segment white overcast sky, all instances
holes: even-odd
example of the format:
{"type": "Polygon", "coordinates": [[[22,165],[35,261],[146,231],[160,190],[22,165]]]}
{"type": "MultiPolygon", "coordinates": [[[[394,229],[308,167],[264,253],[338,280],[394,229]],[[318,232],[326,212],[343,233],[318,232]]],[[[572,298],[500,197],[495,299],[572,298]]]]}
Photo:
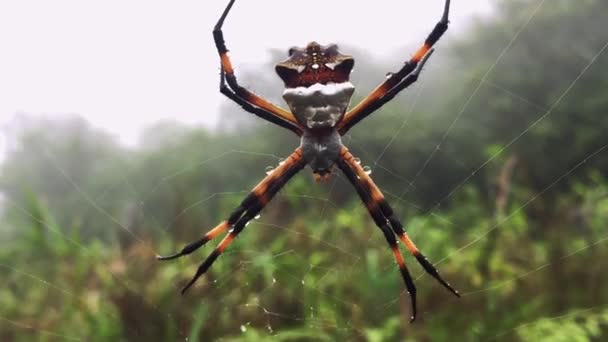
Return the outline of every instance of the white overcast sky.
{"type": "MultiPolygon", "coordinates": [[[[97,0],[1,0],[0,5],[0,125],[4,126],[19,113],[41,114],[50,117],[67,113],[74,113],[84,116],[95,125],[114,133],[125,143],[135,143],[139,130],[161,119],[170,119],[213,127],[217,121],[219,104],[227,100],[218,93],[218,57],[210,33],[227,0],[97,0]]],[[[225,37],[238,73],[238,65],[254,66],[269,59],[268,50],[274,48],[285,49],[315,40],[323,44],[334,42],[360,47],[381,58],[407,44],[422,41],[441,15],[443,0],[376,0],[372,1],[324,0],[238,0],[224,26],[225,37]]],[[[492,0],[452,0],[450,35],[465,28],[473,16],[488,13],[492,0]]],[[[404,58],[414,51],[403,51],[404,58]]]]}

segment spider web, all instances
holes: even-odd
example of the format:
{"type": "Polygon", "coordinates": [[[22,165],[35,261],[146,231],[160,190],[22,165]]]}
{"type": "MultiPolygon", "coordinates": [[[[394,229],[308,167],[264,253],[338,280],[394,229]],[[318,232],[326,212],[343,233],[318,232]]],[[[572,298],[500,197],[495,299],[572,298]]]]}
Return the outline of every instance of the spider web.
{"type": "MultiPolygon", "coordinates": [[[[343,236],[333,240],[315,233],[315,229],[300,229],[305,223],[284,225],[266,217],[265,211],[276,211],[276,203],[288,198],[320,210],[316,223],[346,213],[364,219],[370,231],[367,248],[376,251],[383,267],[379,274],[390,274],[389,280],[402,286],[384,239],[367,217],[365,208],[340,208],[333,200],[339,185],[348,182],[340,176],[335,176],[322,196],[316,195],[317,191],[295,195],[282,192],[242,235],[254,235],[269,231],[278,236],[296,237],[308,243],[306,248],[275,249],[260,245],[249,245],[236,241],[213,266],[219,270],[199,280],[199,284],[206,292],[194,292],[186,300],[179,297],[180,280],[190,276],[200,260],[210,251],[209,246],[178,263],[181,275],[171,277],[175,290],[174,302],[196,309],[204,305],[191,298],[203,297],[226,305],[219,312],[205,313],[201,310],[195,310],[195,320],[209,314],[220,317],[235,312],[231,298],[237,290],[244,300],[238,310],[250,317],[257,315],[256,321],[244,320],[233,324],[241,331],[234,331],[231,335],[246,334],[253,329],[265,331],[266,336],[277,336],[290,326],[305,325],[312,330],[332,330],[355,339],[367,335],[357,322],[337,319],[334,310],[360,311],[370,316],[389,316],[407,307],[408,296],[401,286],[389,301],[380,301],[373,307],[361,307],[358,299],[338,291],[327,292],[324,285],[340,278],[357,280],[361,276],[366,257],[360,250],[345,247],[341,240],[349,237],[345,229],[329,236],[343,236]],[[329,307],[310,306],[307,298],[292,299],[300,306],[307,306],[301,315],[286,313],[271,304],[275,295],[286,284],[292,287],[294,283],[328,303],[329,307]],[[312,262],[310,249],[319,249],[340,257],[340,264],[312,262]],[[242,283],[239,275],[266,271],[267,266],[271,268],[270,277],[257,284],[242,283]],[[295,269],[282,262],[287,256],[298,261],[299,271],[283,271],[295,269]],[[239,257],[236,263],[230,256],[239,257]]],[[[345,143],[373,170],[377,184],[382,188],[382,180],[391,177],[403,183],[403,189],[381,189],[396,209],[422,210],[422,206],[408,200],[407,195],[417,189],[417,183],[434,159],[453,158],[443,151],[456,124],[466,115],[469,105],[483,87],[495,88],[541,111],[540,116],[506,144],[479,165],[470,165],[460,160],[455,161],[471,170],[470,174],[452,185],[427,214],[425,219],[408,230],[413,239],[420,233],[415,227],[423,227],[430,218],[445,221],[455,229],[466,230],[444,216],[441,211],[442,205],[457,195],[475,175],[489,165],[540,123],[550,117],[608,47],[608,42],[599,49],[553,103],[540,104],[487,79],[528,25],[546,5],[544,0],[536,3],[518,29],[468,95],[435,146],[431,147],[426,159],[411,180],[401,176],[399,171],[383,165],[383,157],[410,127],[410,121],[422,98],[429,95],[424,79],[402,96],[409,105],[402,114],[401,124],[392,136],[387,137],[383,150],[376,154],[366,151],[366,147],[358,143],[357,132],[345,136],[345,143]]],[[[91,207],[98,217],[109,220],[113,229],[122,230],[150,256],[161,254],[159,241],[172,238],[174,224],[181,218],[205,206],[227,201],[238,203],[251,189],[241,188],[204,194],[182,207],[170,221],[157,223],[165,229],[150,242],[150,238],[130,228],[124,221],[105,210],[99,203],[105,191],[95,194],[85,192],[62,166],[50,150],[42,148],[39,157],[48,160],[51,171],[60,174],[91,207]]],[[[155,186],[148,189],[137,188],[134,180],[125,169],[123,186],[129,189],[142,215],[154,218],[156,213],[146,211],[146,201],[154,194],[166,192],[173,181],[214,164],[222,164],[249,158],[263,159],[270,165],[277,165],[282,157],[267,151],[247,150],[236,142],[234,147],[216,153],[214,157],[192,163],[161,177],[155,186]]],[[[431,256],[437,266],[459,257],[466,250],[474,248],[492,232],[502,228],[520,212],[594,158],[607,152],[608,144],[596,149],[573,167],[562,171],[555,180],[542,190],[529,196],[528,200],[477,236],[454,248],[448,254],[431,256]]],[[[191,320],[175,316],[166,301],[156,303],[140,293],[141,284],[135,284],[108,261],[99,265],[128,293],[138,299],[162,321],[174,321],[173,334],[183,340],[203,335],[193,334],[184,323],[191,320]]],[[[555,263],[542,263],[533,268],[518,271],[516,276],[477,288],[459,288],[464,298],[459,301],[443,296],[444,305],[466,305],[466,301],[475,301],[476,297],[502,289],[525,278],[541,276],[555,263]]],[[[75,289],[50,282],[40,275],[0,262],[0,269],[18,276],[24,282],[36,282],[49,292],[71,301],[84,310],[90,305],[85,297],[76,293],[75,289]]],[[[34,335],[67,340],[88,340],[88,337],[64,331],[52,331],[21,320],[0,316],[0,324],[11,329],[29,331],[34,335]]],[[[86,255],[93,253],[91,247],[77,240],[17,203],[5,199],[7,205],[18,208],[24,215],[40,223],[86,255]]],[[[558,262],[574,259],[608,240],[606,235],[559,257],[558,262]]],[[[141,268],[144,273],[160,266],[150,257],[149,265],[141,264],[141,259],[125,256],[126,269],[141,268]]],[[[426,308],[426,303],[419,302],[421,320],[430,321],[441,314],[440,309],[426,308]]],[[[556,321],[585,312],[606,308],[607,302],[549,318],[556,321]]],[[[536,322],[513,324],[512,329],[496,333],[495,339],[501,339],[536,322]]],[[[419,289],[436,285],[420,271],[416,277],[419,289]]],[[[111,310],[101,310],[100,314],[121,324],[121,317],[111,310]]],[[[126,326],[132,336],[139,336],[142,326],[126,326]]],[[[429,63],[428,69],[451,69],[445,64],[429,63]]],[[[193,238],[207,229],[188,235],[193,238]]],[[[259,170],[260,178],[264,177],[264,170],[259,170]]],[[[309,188],[315,186],[309,179],[309,188]]]]}

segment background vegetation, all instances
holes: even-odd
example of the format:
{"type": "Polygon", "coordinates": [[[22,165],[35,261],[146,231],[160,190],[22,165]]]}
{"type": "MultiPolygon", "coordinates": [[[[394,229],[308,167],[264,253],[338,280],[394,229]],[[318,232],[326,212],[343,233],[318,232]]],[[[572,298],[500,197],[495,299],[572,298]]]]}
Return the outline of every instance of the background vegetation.
{"type": "MultiPolygon", "coordinates": [[[[216,132],[165,122],[149,129],[136,149],[127,149],[75,116],[58,122],[25,116],[12,134],[10,151],[2,165],[0,184],[4,198],[0,231],[0,341],[83,339],[89,341],[154,340],[295,341],[315,340],[392,341],[402,340],[443,341],[527,340],[532,341],[601,341],[608,337],[608,138],[608,57],[607,2],[599,0],[551,0],[519,34],[538,2],[529,0],[498,1],[495,17],[476,24],[468,33],[434,55],[420,84],[353,130],[344,141],[360,156],[397,210],[417,244],[464,295],[457,300],[422,272],[411,257],[407,259],[418,278],[420,321],[408,325],[409,301],[389,250],[352,189],[341,176],[327,186],[317,186],[308,171],[299,174],[184,298],[178,292],[211,247],[179,261],[159,263],[154,255],[174,251],[217,224],[264,175],[265,166],[274,165],[298,144],[292,135],[248,117],[232,104],[225,103],[225,129],[216,132]]],[[[352,51],[359,63],[353,81],[369,90],[382,74],[400,64],[401,53],[392,61],[374,61],[362,51],[352,51]]],[[[253,73],[242,77],[264,94],[280,94],[278,81],[253,73]]]]}

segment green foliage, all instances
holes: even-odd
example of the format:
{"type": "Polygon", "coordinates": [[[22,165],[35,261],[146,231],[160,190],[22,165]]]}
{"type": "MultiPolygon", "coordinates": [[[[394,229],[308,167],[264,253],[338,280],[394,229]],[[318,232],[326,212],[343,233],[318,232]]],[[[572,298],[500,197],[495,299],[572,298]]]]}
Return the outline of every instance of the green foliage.
{"type": "Polygon", "coordinates": [[[570,341],[585,342],[594,341],[600,339],[608,326],[608,309],[595,313],[588,310],[582,310],[561,317],[549,318],[542,318],[534,322],[521,326],[516,329],[517,333],[523,340],[530,341],[551,341],[562,342],[570,341]]]}
{"type": "MultiPolygon", "coordinates": [[[[459,119],[454,119],[483,76],[539,2],[519,0],[498,2],[495,17],[481,22],[465,36],[434,55],[421,81],[423,89],[414,110],[410,110],[415,88],[368,119],[343,139],[352,151],[375,170],[372,174],[419,247],[464,295],[457,301],[423,272],[411,257],[406,259],[418,286],[419,321],[408,325],[409,301],[389,250],[351,186],[341,177],[326,187],[316,185],[306,171],[294,178],[186,296],[179,295],[179,287],[188,281],[210,246],[178,261],[159,263],[154,255],[177,250],[222,220],[263,176],[267,165],[275,165],[299,143],[292,136],[269,125],[251,125],[247,119],[239,131],[212,132],[164,122],[147,130],[139,147],[127,150],[77,117],[55,122],[25,118],[19,131],[12,132],[12,148],[1,166],[0,185],[4,200],[0,228],[0,341],[79,339],[90,341],[183,340],[261,341],[271,338],[281,341],[444,341],[512,340],[593,341],[608,337],[608,276],[605,271],[608,258],[608,150],[601,150],[608,127],[605,85],[608,81],[607,54],[602,54],[562,99],[558,100],[608,39],[603,18],[608,7],[600,0],[547,2],[492,71],[459,119]]],[[[357,65],[367,72],[362,83],[395,67],[372,62],[357,65]]]]}

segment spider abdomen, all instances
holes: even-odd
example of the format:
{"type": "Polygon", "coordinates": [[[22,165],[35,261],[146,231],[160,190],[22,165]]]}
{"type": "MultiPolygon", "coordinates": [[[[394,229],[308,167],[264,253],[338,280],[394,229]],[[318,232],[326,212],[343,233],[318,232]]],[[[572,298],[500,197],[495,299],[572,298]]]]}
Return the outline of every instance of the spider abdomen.
{"type": "Polygon", "coordinates": [[[315,174],[323,176],[331,172],[331,169],[340,156],[340,152],[342,144],[340,135],[336,129],[329,129],[328,130],[318,131],[305,131],[301,138],[301,146],[303,157],[310,166],[315,174]]]}
{"type": "Polygon", "coordinates": [[[325,84],[317,83],[308,87],[303,87],[287,88],[283,93],[283,97],[289,106],[293,114],[298,122],[309,129],[332,128],[341,120],[349,104],[355,87],[349,82],[343,82],[341,83],[329,83],[325,84]]]}

